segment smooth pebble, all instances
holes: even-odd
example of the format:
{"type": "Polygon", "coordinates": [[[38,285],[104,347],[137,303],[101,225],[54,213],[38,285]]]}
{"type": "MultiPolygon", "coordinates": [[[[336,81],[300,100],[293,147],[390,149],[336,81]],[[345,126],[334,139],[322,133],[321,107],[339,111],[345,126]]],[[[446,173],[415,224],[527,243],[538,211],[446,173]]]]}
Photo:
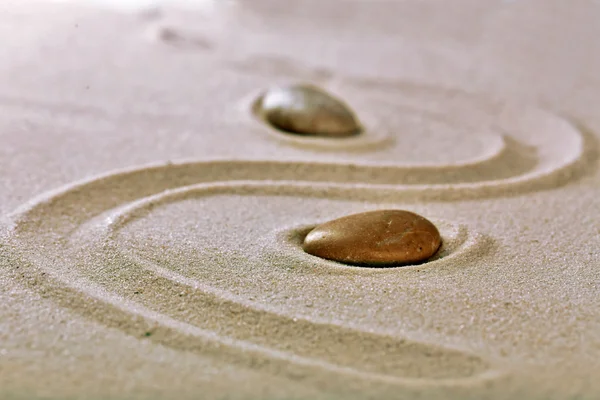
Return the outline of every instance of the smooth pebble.
{"type": "Polygon", "coordinates": [[[259,99],[257,112],[263,119],[277,129],[290,133],[309,136],[331,137],[336,138],[352,136],[360,133],[360,125],[356,117],[349,107],[337,98],[314,86],[302,84],[270,89],[259,99]]]}
{"type": "Polygon", "coordinates": [[[304,240],[303,249],[308,253],[326,259],[349,264],[371,266],[390,266],[417,263],[427,260],[435,254],[441,245],[442,241],[438,229],[428,220],[412,212],[399,210],[380,210],[350,215],[321,224],[310,231],[304,240]]]}

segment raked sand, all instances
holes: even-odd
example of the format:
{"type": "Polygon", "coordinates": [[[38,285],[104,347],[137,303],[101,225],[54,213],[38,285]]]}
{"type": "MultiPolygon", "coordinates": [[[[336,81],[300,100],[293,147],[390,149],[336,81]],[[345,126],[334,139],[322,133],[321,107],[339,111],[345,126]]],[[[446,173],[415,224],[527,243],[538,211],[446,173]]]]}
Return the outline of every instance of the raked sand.
{"type": "Polygon", "coordinates": [[[446,1],[260,0],[122,7],[107,5],[3,0],[0,11],[0,399],[92,399],[599,399],[600,395],[600,183],[597,160],[600,125],[600,3],[589,1],[446,1]],[[432,261],[416,266],[376,269],[346,266],[303,253],[301,240],[314,225],[349,214],[387,208],[405,209],[422,215],[438,226],[444,244],[432,261]],[[314,83],[342,99],[354,109],[365,129],[361,135],[340,139],[306,138],[274,132],[252,114],[255,99],[269,87],[299,82],[314,83]]]}

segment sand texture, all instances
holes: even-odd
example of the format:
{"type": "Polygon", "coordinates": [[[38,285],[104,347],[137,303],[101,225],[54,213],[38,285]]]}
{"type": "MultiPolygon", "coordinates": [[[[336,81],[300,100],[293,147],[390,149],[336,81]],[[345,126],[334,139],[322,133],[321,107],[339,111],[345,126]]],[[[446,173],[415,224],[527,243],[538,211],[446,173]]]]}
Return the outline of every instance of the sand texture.
{"type": "Polygon", "coordinates": [[[600,399],[600,177],[597,159],[600,127],[600,3],[595,1],[389,0],[198,1],[194,4],[118,7],[105,4],[0,0],[0,383],[1,399],[242,399],[247,400],[344,399],[600,399]],[[302,239],[315,225],[350,214],[380,209],[406,209],[435,223],[444,243],[437,254],[424,264],[394,268],[362,268],[320,259],[302,251],[302,239]],[[341,138],[298,136],[273,130],[255,114],[256,100],[269,88],[298,83],[313,84],[343,100],[359,117],[363,133],[341,138]]]}

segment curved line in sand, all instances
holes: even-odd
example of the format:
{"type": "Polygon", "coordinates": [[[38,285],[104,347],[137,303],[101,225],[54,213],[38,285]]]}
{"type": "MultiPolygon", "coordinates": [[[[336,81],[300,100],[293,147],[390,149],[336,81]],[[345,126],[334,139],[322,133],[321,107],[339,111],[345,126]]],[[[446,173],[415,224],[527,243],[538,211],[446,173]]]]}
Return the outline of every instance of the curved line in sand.
{"type": "MultiPolygon", "coordinates": [[[[557,125],[558,133],[568,144],[564,148],[540,148],[536,157],[518,157],[525,149],[508,138],[503,149],[492,162],[522,161],[526,168],[515,168],[516,174],[498,178],[493,168],[490,176],[470,181],[461,183],[460,177],[488,161],[469,165],[425,166],[362,165],[308,162],[219,160],[150,166],[117,172],[70,185],[34,200],[12,214],[12,238],[23,243],[23,248],[29,249],[38,266],[47,271],[62,289],[76,294],[74,299],[83,302],[89,297],[95,298],[126,315],[135,314],[164,328],[164,334],[176,341],[177,335],[200,338],[204,341],[245,349],[255,354],[309,368],[317,367],[330,371],[384,382],[406,384],[471,384],[497,377],[500,373],[492,369],[482,359],[472,358],[483,370],[476,368],[464,376],[447,379],[398,377],[381,371],[361,371],[348,366],[348,360],[321,361],[323,357],[307,357],[255,344],[261,337],[253,336],[250,341],[217,334],[168,316],[165,310],[158,312],[82,278],[77,270],[57,266],[38,253],[41,245],[47,253],[54,246],[61,264],[67,264],[62,251],[69,251],[69,237],[100,215],[114,209],[119,210],[108,223],[115,229],[133,219],[141,217],[153,207],[169,202],[198,197],[198,193],[208,194],[224,192],[246,194],[254,192],[328,198],[338,198],[386,202],[433,199],[439,201],[513,194],[565,184],[584,168],[595,156],[595,144],[590,136],[563,121],[557,125]],[[419,176],[430,184],[413,183],[413,176],[419,176]],[[67,280],[61,273],[73,274],[67,280]],[[56,271],[48,265],[64,269],[56,271]],[[533,159],[536,163],[526,164],[533,159]]],[[[197,282],[137,258],[134,264],[146,266],[144,271],[152,273],[161,282],[160,288],[182,286],[193,287],[193,296],[211,296],[211,287],[199,287],[197,282]]],[[[406,352],[423,345],[419,354],[441,351],[437,360],[456,356],[455,365],[470,371],[470,356],[467,352],[394,339],[388,345],[406,352]]],[[[370,335],[364,332],[305,321],[327,338],[326,332],[339,339],[348,335],[370,335]]],[[[203,304],[228,303],[226,308],[248,306],[242,301],[232,302],[220,291],[211,298],[206,298],[203,304]]],[[[255,318],[290,318],[259,310],[253,305],[243,315],[261,314],[255,318]]],[[[473,239],[449,257],[459,257],[471,246],[477,246],[482,240],[473,239]]],[[[104,258],[103,251],[112,244],[108,240],[94,253],[108,263],[115,261],[104,258]]],[[[373,335],[374,352],[389,337],[373,335]]],[[[194,347],[193,343],[179,344],[179,348],[194,347]]],[[[95,243],[88,241],[86,251],[92,249],[95,243]]],[[[223,318],[223,327],[232,322],[223,318]]],[[[324,350],[316,346],[311,349],[316,352],[324,350]]],[[[445,262],[443,258],[431,264],[445,262]]],[[[136,271],[126,270],[133,275],[136,271]]]]}
{"type": "MultiPolygon", "coordinates": [[[[66,206],[83,191],[93,197],[120,189],[121,193],[105,200],[106,209],[117,207],[119,202],[126,203],[163,191],[200,183],[213,183],[215,187],[227,187],[231,181],[246,181],[249,186],[258,180],[263,185],[268,184],[270,193],[275,194],[285,188],[286,192],[300,196],[309,194],[316,197],[337,198],[384,202],[405,201],[450,201],[511,195],[561,186],[584,172],[597,157],[595,142],[591,134],[576,130],[565,122],[568,132],[577,134],[571,140],[573,149],[559,159],[544,159],[524,174],[496,180],[492,179],[463,183],[452,183],[464,173],[475,170],[478,176],[485,175],[484,171],[478,171],[477,166],[415,167],[286,161],[220,160],[160,164],[117,171],[84,181],[74,183],[42,195],[25,204],[13,213],[12,217],[18,225],[27,225],[34,220],[44,224],[44,215],[50,213],[53,206],[61,203],[66,206]],[[435,184],[407,184],[416,177],[426,177],[435,184]],[[139,184],[150,178],[153,184],[149,187],[139,184]]],[[[513,151],[519,152],[518,147],[513,143],[513,151]]],[[[85,211],[92,211],[90,206],[85,211]]],[[[102,207],[95,212],[102,212],[102,207]]],[[[72,212],[78,211],[70,207],[72,212]]]]}
{"type": "MultiPolygon", "coordinates": [[[[202,184],[192,185],[162,192],[134,201],[116,209],[111,212],[102,214],[101,221],[92,223],[97,227],[104,226],[109,235],[113,235],[127,225],[144,217],[149,213],[159,207],[179,201],[213,195],[234,193],[242,191],[247,195],[262,195],[266,193],[274,195],[288,195],[289,187],[252,182],[233,182],[225,186],[218,184],[202,184]]],[[[301,248],[303,237],[314,225],[282,229],[270,234],[272,241],[279,247],[278,251],[287,251],[308,261],[313,261],[333,269],[327,272],[331,272],[359,274],[394,273],[395,268],[358,268],[319,258],[305,253],[301,248]]],[[[455,226],[456,234],[450,238],[445,235],[445,229],[441,230],[443,239],[441,248],[426,263],[414,266],[410,265],[402,266],[401,269],[420,268],[426,266],[439,266],[452,259],[470,254],[476,251],[480,253],[491,244],[491,240],[482,234],[470,233],[465,225],[455,226]]],[[[433,221],[441,229],[442,224],[449,225],[445,221],[433,221]]],[[[310,197],[310,193],[305,193],[303,197],[310,197]]]]}
{"type": "MultiPolygon", "coordinates": [[[[486,383],[504,376],[505,372],[495,369],[481,369],[489,365],[477,356],[458,348],[444,347],[413,341],[405,341],[384,335],[365,334],[368,341],[370,335],[389,342],[384,345],[399,347],[400,353],[395,355],[401,356],[403,350],[408,353],[424,351],[423,358],[431,357],[434,361],[449,357],[457,357],[465,362],[464,368],[478,368],[483,370],[471,375],[438,379],[402,377],[381,373],[361,371],[355,368],[337,364],[310,357],[300,356],[291,352],[255,343],[251,340],[237,339],[208,330],[156,311],[128,298],[107,290],[100,285],[76,276],[66,281],[55,271],[47,269],[38,270],[32,266],[32,275],[21,279],[31,286],[56,299],[61,306],[69,308],[88,316],[92,314],[98,321],[137,337],[145,330],[150,330],[151,336],[143,335],[148,339],[181,351],[205,354],[215,354],[222,359],[232,359],[250,367],[263,369],[272,373],[283,373],[293,377],[302,376],[305,380],[310,381],[315,369],[319,370],[317,381],[326,385],[341,375],[358,379],[408,387],[439,386],[467,387],[486,383]]],[[[153,271],[148,267],[143,270],[162,287],[187,285],[185,281],[162,270],[153,271]]],[[[215,298],[229,319],[244,316],[253,318],[263,313],[238,307],[232,310],[226,299],[215,298]]],[[[323,333],[328,333],[328,328],[339,329],[341,333],[360,336],[366,333],[348,328],[322,324],[323,333]]],[[[315,326],[314,322],[295,318],[294,323],[315,326]]],[[[389,351],[389,347],[378,347],[381,343],[370,343],[375,349],[389,351]]],[[[32,261],[38,264],[48,264],[42,256],[32,261]]],[[[112,260],[122,263],[125,259],[116,258],[112,260]]],[[[210,303],[211,294],[204,294],[210,303]]],[[[19,265],[27,265],[20,258],[19,265]]],[[[254,323],[257,328],[261,323],[254,323]]]]}
{"type": "MultiPolygon", "coordinates": [[[[86,254],[94,254],[94,267],[89,267],[92,274],[112,264],[122,272],[116,286],[107,289],[91,280],[89,276],[65,279],[62,271],[46,267],[47,272],[62,284],[118,308],[123,312],[132,314],[164,327],[157,342],[168,345],[183,333],[189,341],[199,340],[213,342],[220,346],[226,346],[295,366],[384,383],[408,386],[443,385],[463,386],[481,383],[503,375],[479,357],[465,350],[356,330],[322,321],[308,320],[283,315],[263,304],[251,302],[238,296],[202,283],[159,265],[123,248],[116,239],[117,231],[156,207],[183,199],[235,191],[235,185],[247,193],[261,193],[264,188],[257,184],[234,183],[227,188],[208,184],[191,186],[163,192],[111,210],[83,223],[74,223],[78,227],[60,241],[64,252],[82,247],[70,241],[72,236],[86,245],[86,254]],[[162,296],[152,297],[149,303],[132,301],[121,288],[137,285],[144,285],[148,291],[155,287],[162,296]],[[170,299],[177,299],[183,288],[185,292],[186,317],[178,316],[170,299]],[[345,343],[361,343],[361,347],[348,356],[344,350],[345,343]],[[415,364],[420,366],[417,377],[412,376],[415,364]],[[134,271],[140,267],[143,271],[141,275],[134,271]],[[219,334],[218,330],[225,331],[227,335],[219,334]],[[166,297],[166,301],[161,306],[161,299],[166,297]],[[448,371],[456,371],[457,375],[453,375],[448,371]]],[[[457,228],[460,250],[469,240],[465,227],[457,228]]],[[[44,247],[48,252],[50,244],[44,247]]]]}
{"type": "MultiPolygon", "coordinates": [[[[378,105],[392,106],[396,113],[425,116],[428,120],[440,124],[445,128],[464,129],[451,121],[441,113],[437,113],[406,104],[397,104],[381,99],[369,99],[370,107],[366,107],[367,111],[362,109],[358,114],[360,121],[361,129],[359,134],[353,136],[334,138],[298,135],[282,131],[274,127],[261,115],[259,110],[260,102],[267,90],[263,89],[255,91],[244,97],[239,103],[237,111],[245,125],[250,125],[253,130],[268,138],[278,142],[313,151],[358,153],[388,148],[395,144],[399,141],[403,127],[398,124],[389,124],[387,119],[369,111],[379,109],[378,105]]],[[[505,135],[499,134],[491,127],[479,127],[477,132],[478,136],[486,135],[486,146],[485,151],[478,155],[448,164],[430,163],[403,164],[407,167],[460,167],[473,166],[500,158],[506,150],[505,135]]]]}
{"type": "MultiPolygon", "coordinates": [[[[169,281],[189,288],[201,297],[209,297],[204,301],[210,306],[218,302],[220,308],[241,309],[244,315],[240,319],[254,321],[246,327],[246,332],[234,326],[233,330],[238,330],[235,335],[251,337],[242,344],[238,342],[238,347],[245,348],[247,343],[260,338],[251,338],[252,329],[261,324],[263,329],[278,332],[269,336],[270,341],[269,350],[276,349],[274,345],[287,349],[285,358],[306,365],[364,379],[395,384],[416,386],[429,385],[470,385],[493,379],[504,374],[500,371],[492,368],[478,356],[461,349],[421,342],[361,331],[321,321],[288,316],[274,312],[261,304],[249,301],[200,283],[195,280],[160,266],[152,261],[132,255],[128,255],[135,264],[169,281]],[[361,343],[362,348],[354,350],[352,356],[357,359],[335,360],[336,356],[345,351],[341,347],[346,342],[361,343]],[[429,372],[420,377],[411,377],[410,366],[418,365],[429,372]],[[460,371],[457,376],[441,378],[433,375],[431,369],[438,373],[456,370],[460,371]],[[373,357],[367,351],[386,349],[376,357],[377,361],[367,368],[368,359],[373,357]],[[394,361],[403,358],[410,358],[410,363],[394,371],[394,361]],[[310,336],[309,342],[302,336],[310,336]]],[[[239,320],[223,318],[221,322],[222,327],[230,327],[239,320]]],[[[233,338],[220,336],[220,340],[230,340],[233,338]]],[[[197,297],[193,298],[198,305],[197,297]]],[[[218,314],[211,310],[212,315],[218,314]]]]}
{"type": "Polygon", "coordinates": [[[273,127],[260,115],[259,110],[260,101],[266,92],[262,90],[248,95],[240,104],[240,114],[246,123],[251,124],[253,129],[278,142],[304,148],[315,150],[338,151],[369,151],[387,147],[393,143],[394,139],[389,129],[370,129],[374,124],[373,119],[369,114],[361,113],[361,130],[358,135],[333,139],[329,138],[304,136],[285,132],[273,127]]]}
{"type": "MultiPolygon", "coordinates": [[[[450,238],[445,230],[441,230],[442,240],[442,246],[434,255],[423,263],[412,265],[404,265],[396,267],[374,268],[364,268],[346,265],[333,261],[322,259],[306,253],[302,249],[303,238],[316,224],[304,226],[278,230],[269,236],[273,244],[273,251],[306,263],[312,263],[310,270],[313,273],[332,275],[359,275],[363,276],[384,275],[392,275],[398,273],[397,269],[407,270],[429,268],[451,268],[462,260],[468,261],[475,254],[482,256],[488,253],[494,246],[493,241],[487,236],[477,232],[470,231],[466,225],[455,226],[456,233],[450,238]]],[[[439,228],[442,221],[432,219],[433,223],[439,228]]]]}

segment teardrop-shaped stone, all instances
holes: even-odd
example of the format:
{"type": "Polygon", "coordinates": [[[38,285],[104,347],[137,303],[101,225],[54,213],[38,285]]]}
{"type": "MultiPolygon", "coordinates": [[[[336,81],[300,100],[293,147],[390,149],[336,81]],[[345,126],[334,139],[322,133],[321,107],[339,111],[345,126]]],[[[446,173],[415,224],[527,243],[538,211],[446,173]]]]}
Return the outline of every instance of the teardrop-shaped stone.
{"type": "Polygon", "coordinates": [[[263,119],[277,129],[290,133],[311,136],[336,137],[345,137],[355,135],[360,132],[360,125],[354,114],[346,104],[332,95],[312,85],[294,85],[287,87],[282,87],[270,89],[259,99],[257,111],[263,119]]]}
{"type": "Polygon", "coordinates": [[[435,254],[441,245],[441,238],[438,230],[431,222],[423,217],[408,211],[396,210],[381,210],[351,215],[330,221],[316,227],[308,233],[304,241],[303,248],[308,253],[326,259],[349,264],[372,266],[389,266],[416,263],[426,260],[435,254]]]}

